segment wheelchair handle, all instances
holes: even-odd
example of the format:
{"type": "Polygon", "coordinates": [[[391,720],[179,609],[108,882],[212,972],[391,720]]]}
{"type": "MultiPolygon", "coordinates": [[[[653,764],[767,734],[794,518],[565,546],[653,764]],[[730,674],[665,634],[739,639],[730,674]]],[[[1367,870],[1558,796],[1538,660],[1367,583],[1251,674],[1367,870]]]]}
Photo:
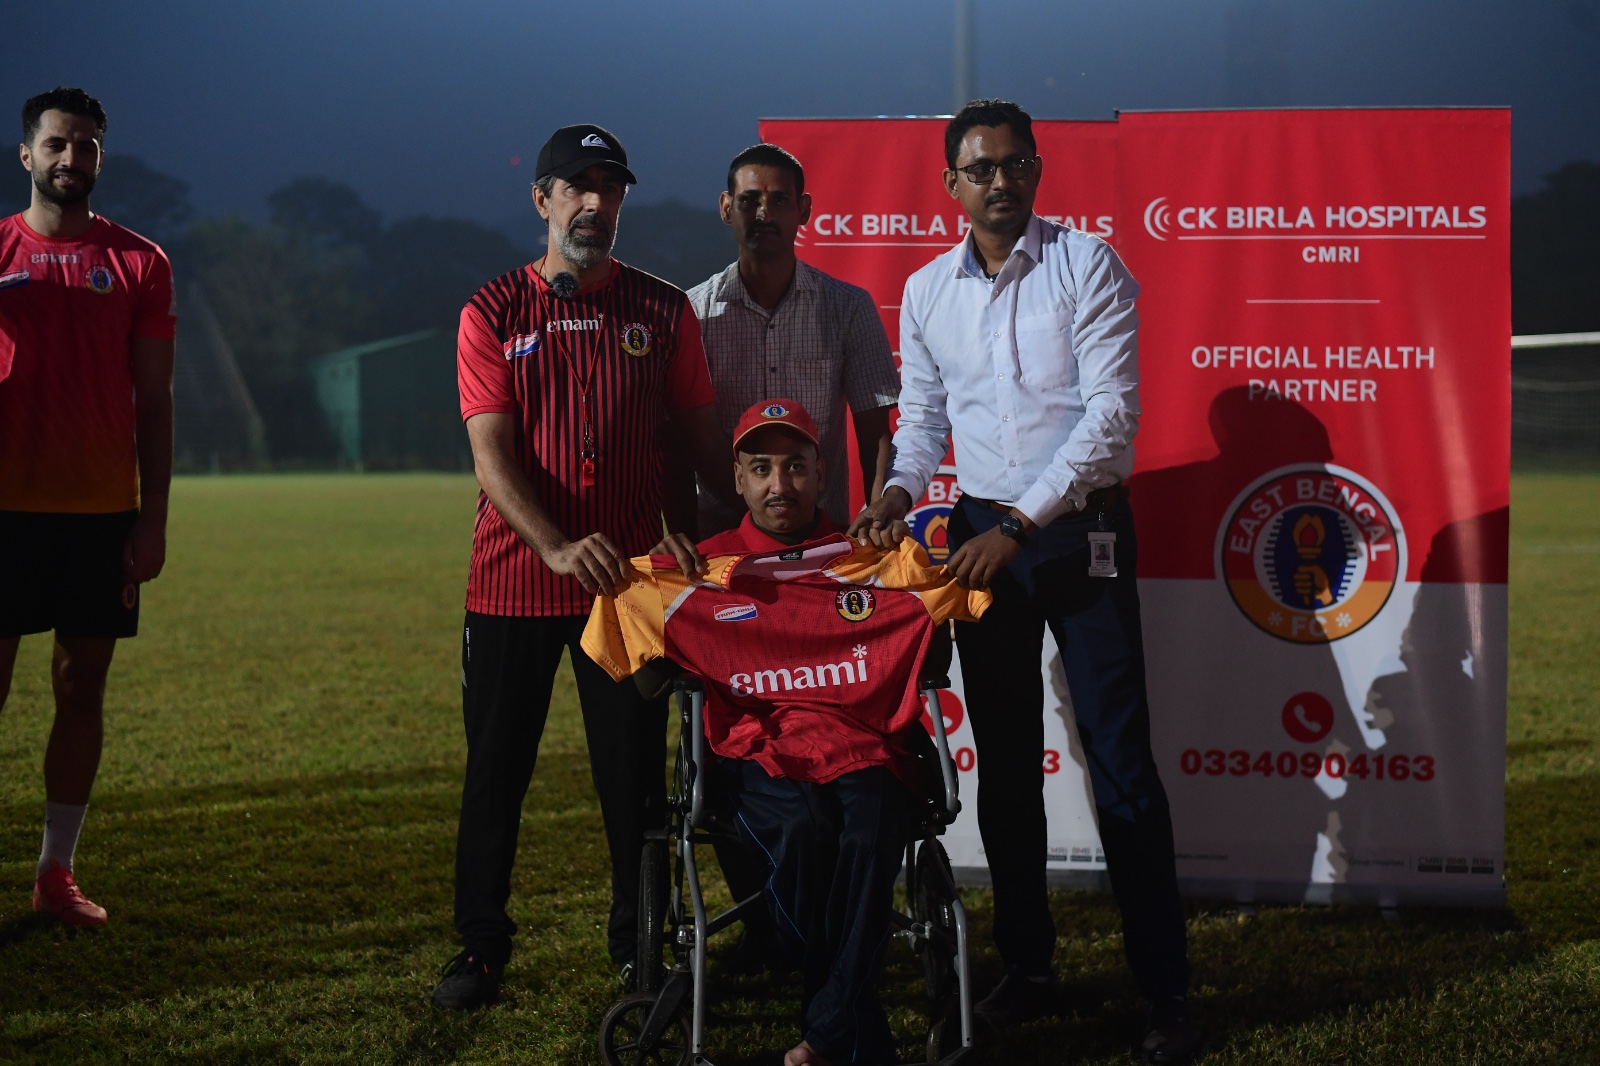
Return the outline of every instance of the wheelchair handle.
{"type": "Polygon", "coordinates": [[[934,738],[940,759],[940,768],[945,791],[944,804],[946,815],[953,822],[960,812],[961,806],[958,794],[958,780],[950,750],[943,716],[938,697],[938,685],[925,679],[922,691],[934,729],[934,738]]]}

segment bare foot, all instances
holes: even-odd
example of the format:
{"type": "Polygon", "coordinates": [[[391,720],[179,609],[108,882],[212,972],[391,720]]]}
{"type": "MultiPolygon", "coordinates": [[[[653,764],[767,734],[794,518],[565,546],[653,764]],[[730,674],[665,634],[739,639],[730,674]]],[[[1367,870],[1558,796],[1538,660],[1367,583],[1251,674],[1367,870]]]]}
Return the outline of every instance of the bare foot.
{"type": "Polygon", "coordinates": [[[784,1066],[832,1066],[831,1061],[817,1053],[806,1040],[787,1052],[784,1061],[784,1066]]]}

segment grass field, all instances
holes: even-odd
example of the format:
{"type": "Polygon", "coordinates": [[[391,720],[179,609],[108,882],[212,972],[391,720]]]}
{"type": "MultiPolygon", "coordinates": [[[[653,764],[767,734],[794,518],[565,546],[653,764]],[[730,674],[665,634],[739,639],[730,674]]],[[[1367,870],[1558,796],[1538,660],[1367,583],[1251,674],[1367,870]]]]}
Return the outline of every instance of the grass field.
{"type": "MultiPolygon", "coordinates": [[[[593,1025],[617,991],[603,948],[606,860],[571,683],[563,677],[527,805],[512,906],[521,930],[502,1005],[465,1016],[436,1013],[427,1001],[440,966],[452,955],[451,866],[461,763],[458,634],[474,492],[471,479],[441,475],[181,479],[174,489],[170,566],[146,596],[142,637],[121,646],[112,674],[106,755],[77,862],[85,888],[112,913],[105,930],[74,936],[28,911],[44,799],[38,771],[50,718],[46,638],[26,639],[0,726],[0,1061],[66,1063],[594,1063],[593,1025]]],[[[1507,866],[1511,905],[1507,912],[1407,911],[1394,923],[1365,908],[1264,907],[1248,920],[1227,906],[1190,907],[1197,1009],[1212,1063],[1600,1063],[1600,477],[1521,474],[1514,483],[1507,866]]],[[[1078,1013],[1033,1025],[992,1050],[990,1063],[1126,1062],[1140,1021],[1111,903],[1099,895],[1057,895],[1058,963],[1078,1013]]],[[[773,1064],[797,1037],[790,987],[726,982],[710,1053],[719,1064],[773,1064]]],[[[894,948],[887,999],[909,1055],[920,1039],[919,993],[908,953],[894,948]]],[[[980,984],[998,976],[984,892],[971,893],[980,984]]]]}

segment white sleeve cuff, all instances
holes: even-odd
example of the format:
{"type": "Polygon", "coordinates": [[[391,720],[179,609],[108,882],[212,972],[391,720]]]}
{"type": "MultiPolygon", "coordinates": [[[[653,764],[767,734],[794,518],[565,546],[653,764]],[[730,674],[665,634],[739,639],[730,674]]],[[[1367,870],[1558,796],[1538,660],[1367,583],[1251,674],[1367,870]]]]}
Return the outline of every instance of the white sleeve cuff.
{"type": "Polygon", "coordinates": [[[1059,496],[1042,480],[1037,480],[1013,506],[1041,529],[1059,517],[1083,506],[1082,493],[1071,493],[1066,497],[1059,496]]]}

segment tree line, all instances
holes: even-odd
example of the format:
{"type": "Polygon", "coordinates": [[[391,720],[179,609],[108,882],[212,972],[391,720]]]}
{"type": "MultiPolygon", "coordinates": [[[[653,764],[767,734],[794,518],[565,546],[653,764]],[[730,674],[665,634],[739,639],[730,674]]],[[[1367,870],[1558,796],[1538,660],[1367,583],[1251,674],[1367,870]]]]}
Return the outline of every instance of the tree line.
{"type": "MultiPolygon", "coordinates": [[[[454,330],[462,305],[484,281],[525,263],[543,248],[542,225],[530,207],[514,235],[465,219],[419,215],[388,222],[350,186],[318,177],[299,177],[269,194],[265,221],[202,216],[194,209],[188,184],[129,155],[110,155],[93,197],[97,211],[161,243],[173,261],[182,306],[203,293],[263,423],[267,450],[274,465],[323,465],[337,456],[337,444],[316,402],[307,369],[312,360],[342,348],[424,329],[454,330]]],[[[1600,331],[1600,164],[1576,160],[1547,175],[1542,188],[1512,201],[1513,332],[1520,333],[1600,331]]],[[[736,251],[708,196],[705,209],[674,202],[625,208],[616,247],[620,258],[687,288],[731,262],[736,251]]],[[[25,207],[28,185],[21,175],[0,190],[0,211],[11,213],[25,207]]],[[[184,330],[180,342],[180,359],[186,342],[204,332],[184,330]]]]}

